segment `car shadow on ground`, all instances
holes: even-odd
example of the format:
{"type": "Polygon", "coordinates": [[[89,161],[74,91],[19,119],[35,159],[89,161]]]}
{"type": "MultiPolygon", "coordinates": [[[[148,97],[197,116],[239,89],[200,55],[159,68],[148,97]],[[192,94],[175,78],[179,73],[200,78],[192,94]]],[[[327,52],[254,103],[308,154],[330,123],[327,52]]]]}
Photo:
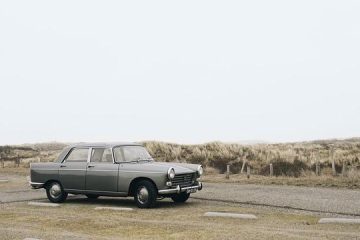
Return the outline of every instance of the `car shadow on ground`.
{"type": "MultiPolygon", "coordinates": [[[[71,196],[66,200],[64,204],[79,205],[91,205],[98,206],[100,205],[108,207],[120,207],[137,208],[137,206],[133,198],[126,198],[104,197],[100,197],[96,199],[90,199],[84,196],[84,197],[80,195],[79,196],[75,195],[76,196],[71,196]]],[[[169,208],[188,207],[192,207],[197,205],[201,203],[195,201],[191,201],[191,199],[185,203],[175,203],[170,199],[164,198],[166,199],[158,200],[155,208],[169,208]]]]}

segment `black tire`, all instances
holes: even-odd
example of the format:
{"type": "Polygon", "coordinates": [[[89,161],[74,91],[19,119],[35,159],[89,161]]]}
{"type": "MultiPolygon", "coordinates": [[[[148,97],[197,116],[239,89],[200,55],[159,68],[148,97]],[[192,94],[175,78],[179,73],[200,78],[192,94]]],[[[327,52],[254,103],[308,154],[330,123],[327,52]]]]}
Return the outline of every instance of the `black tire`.
{"type": "Polygon", "coordinates": [[[86,197],[90,199],[97,199],[99,196],[100,195],[92,194],[86,194],[86,197]]]}
{"type": "Polygon", "coordinates": [[[54,203],[61,203],[65,201],[68,195],[68,193],[64,191],[63,187],[62,186],[59,182],[57,182],[53,181],[55,182],[50,182],[46,187],[46,193],[49,200],[50,201],[54,203]]]}
{"type": "Polygon", "coordinates": [[[183,203],[187,201],[190,195],[190,193],[182,192],[183,193],[176,194],[171,197],[174,202],[179,203],[183,203]]]}
{"type": "Polygon", "coordinates": [[[144,180],[139,182],[136,186],[134,193],[134,199],[136,203],[139,208],[151,208],[155,206],[156,205],[157,195],[157,190],[153,183],[149,181],[144,180]]]}

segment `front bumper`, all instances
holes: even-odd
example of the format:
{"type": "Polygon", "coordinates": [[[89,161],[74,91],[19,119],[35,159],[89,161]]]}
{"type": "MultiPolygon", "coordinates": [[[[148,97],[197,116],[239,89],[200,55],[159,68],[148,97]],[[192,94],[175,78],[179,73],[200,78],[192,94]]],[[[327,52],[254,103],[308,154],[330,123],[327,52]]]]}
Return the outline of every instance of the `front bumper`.
{"type": "Polygon", "coordinates": [[[38,189],[43,187],[44,185],[44,183],[32,182],[30,180],[29,185],[34,189],[38,189]]]}
{"type": "Polygon", "coordinates": [[[202,190],[202,183],[200,182],[197,183],[199,184],[192,186],[185,187],[181,187],[178,185],[177,184],[176,188],[166,189],[160,190],[159,189],[158,194],[162,195],[171,194],[178,194],[182,192],[187,192],[196,191],[194,192],[202,190]]]}

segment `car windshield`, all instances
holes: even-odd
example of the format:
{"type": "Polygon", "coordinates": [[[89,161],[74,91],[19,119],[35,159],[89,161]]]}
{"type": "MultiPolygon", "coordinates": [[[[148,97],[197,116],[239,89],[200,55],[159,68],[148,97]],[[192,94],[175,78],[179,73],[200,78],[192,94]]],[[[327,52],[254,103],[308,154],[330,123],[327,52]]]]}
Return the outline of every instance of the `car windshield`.
{"type": "Polygon", "coordinates": [[[118,162],[122,162],[141,161],[152,161],[153,159],[146,149],[144,147],[140,146],[123,146],[119,147],[115,147],[114,150],[115,160],[118,162]]]}

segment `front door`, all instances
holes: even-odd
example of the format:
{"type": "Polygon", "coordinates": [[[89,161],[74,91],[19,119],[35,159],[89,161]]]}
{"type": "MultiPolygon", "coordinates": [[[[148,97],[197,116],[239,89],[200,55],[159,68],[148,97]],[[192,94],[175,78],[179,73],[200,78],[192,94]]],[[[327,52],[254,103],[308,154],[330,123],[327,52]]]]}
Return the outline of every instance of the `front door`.
{"type": "Polygon", "coordinates": [[[60,181],[64,189],[77,190],[85,190],[85,180],[87,163],[89,151],[89,148],[73,148],[61,164],[59,170],[59,175],[60,181]]]}
{"type": "Polygon", "coordinates": [[[91,148],[91,154],[90,161],[87,166],[86,179],[86,191],[95,191],[100,193],[103,192],[104,194],[118,191],[117,181],[118,179],[118,169],[119,165],[114,162],[112,153],[111,148],[91,148]]]}

